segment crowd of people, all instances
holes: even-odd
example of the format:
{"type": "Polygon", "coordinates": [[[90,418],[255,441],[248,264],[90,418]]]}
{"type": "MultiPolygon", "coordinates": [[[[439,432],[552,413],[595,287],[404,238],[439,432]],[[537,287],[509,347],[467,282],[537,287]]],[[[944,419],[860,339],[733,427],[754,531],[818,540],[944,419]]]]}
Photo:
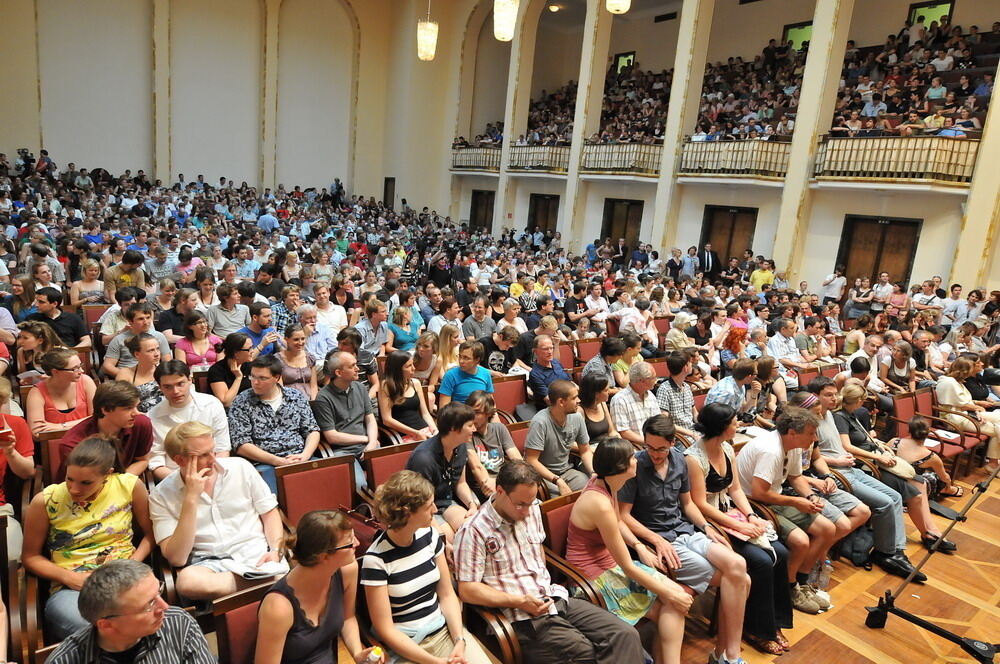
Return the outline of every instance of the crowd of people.
{"type": "MultiPolygon", "coordinates": [[[[964,139],[969,131],[979,131],[993,90],[996,60],[979,61],[1000,49],[1000,22],[995,22],[985,35],[975,24],[966,31],[946,17],[925,26],[923,16],[887,37],[885,45],[860,49],[849,40],[830,134],[835,137],[938,135],[964,139]],[[955,77],[945,72],[968,71],[955,77]],[[976,50],[992,44],[996,49],[976,50]]],[[[773,139],[792,135],[809,43],[796,50],[792,42],[772,39],[751,62],[735,56],[706,66],[699,114],[692,140],[773,139]]],[[[620,68],[613,66],[606,74],[600,129],[586,139],[590,143],[662,143],[674,70],[643,71],[636,60],[620,68]]],[[[543,90],[538,100],[532,102],[526,133],[516,138],[515,145],[570,145],[577,84],[572,82],[550,94],[543,90]]],[[[503,122],[492,123],[470,143],[461,136],[452,147],[499,146],[504,140],[503,122]]]]}
{"type": "Polygon", "coordinates": [[[649,661],[633,625],[645,617],[657,628],[651,659],[666,664],[681,661],[685,618],[693,596],[717,586],[721,611],[712,662],[739,663],[744,642],[775,655],[788,650],[794,611],[818,613],[832,606],[818,574],[831,547],[870,521],[875,534],[870,561],[901,577],[910,573],[903,507],[925,545],[954,551],[929,513],[928,500],[963,494],[925,441],[928,426],[917,417],[898,438],[886,415],[894,393],[932,385],[953,429],[980,436],[986,464],[1000,458],[1000,397],[988,376],[1000,348],[990,336],[1000,313],[1000,295],[926,280],[914,291],[884,274],[849,285],[839,267],[816,289],[788,284],[764,256],[719,257],[710,244],[664,259],[650,245],[594,240],[579,256],[566,252],[557,233],[506,229],[496,238],[403,203],[398,210],[346,193],[339,180],[326,189],[258,189],[224,179],[151,183],[142,171],[114,177],[24,153],[0,174],[0,215],[6,238],[0,278],[8,292],[0,308],[0,356],[11,379],[0,379],[0,474],[46,483],[21,513],[7,495],[8,554],[49,585],[43,608],[46,640],[61,643],[50,662],[78,662],[96,651],[110,659],[212,661],[205,639],[188,613],[166,604],[147,561],[154,552],[172,566],[178,594],[191,603],[211,601],[265,580],[275,581],[261,605],[256,662],[333,661],[338,635],[356,662],[386,660],[360,638],[367,625],[397,662],[487,662],[483,647],[463,625],[461,601],[497,608],[506,615],[533,661],[649,661]],[[324,457],[353,457],[358,492],[369,491],[382,532],[360,552],[348,518],[336,511],[309,512],[287,533],[278,507],[276,468],[324,457]],[[537,498],[575,493],[564,556],[603,597],[607,610],[583,600],[583,589],[554,583],[542,554],[545,531],[537,498]],[[360,465],[367,453],[396,441],[419,442],[403,471],[370,488],[360,465]],[[524,375],[529,397],[511,413],[497,413],[494,382],[524,375]],[[598,339],[596,354],[564,367],[561,344],[598,339]],[[842,372],[800,385],[799,373],[843,361],[842,372]],[[503,422],[530,421],[522,451],[503,422]],[[33,439],[59,442],[40,470],[33,439]],[[737,442],[737,431],[749,422],[760,428],[748,442],[737,442]],[[907,478],[891,471],[905,462],[919,471],[907,478]],[[862,458],[880,464],[872,475],[855,466],[862,458]],[[749,500],[771,507],[774,520],[760,516],[749,500]],[[694,391],[708,391],[702,408],[695,407],[694,391]]]}

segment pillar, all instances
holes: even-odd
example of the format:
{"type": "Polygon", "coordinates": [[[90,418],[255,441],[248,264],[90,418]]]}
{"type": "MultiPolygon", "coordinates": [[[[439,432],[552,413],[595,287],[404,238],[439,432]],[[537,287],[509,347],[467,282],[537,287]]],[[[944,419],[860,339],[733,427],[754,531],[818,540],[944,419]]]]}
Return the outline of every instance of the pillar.
{"type": "Polygon", "coordinates": [[[154,162],[151,181],[158,179],[170,184],[173,180],[171,157],[171,115],[170,82],[170,0],[153,0],[153,108],[154,162]]]}
{"type": "Polygon", "coordinates": [[[693,132],[698,115],[714,10],[715,0],[684,0],[681,10],[677,49],[673,69],[674,73],[665,125],[664,142],[654,208],[654,229],[651,234],[653,245],[657,244],[662,257],[669,256],[669,248],[676,244],[680,202],[680,190],[677,179],[685,137],[693,132]],[[660,224],[660,232],[655,231],[660,224]]]}
{"type": "Polygon", "coordinates": [[[260,146],[261,163],[259,180],[262,188],[275,188],[277,104],[278,45],[279,19],[281,0],[265,0],[265,12],[262,97],[262,120],[260,146]]]}
{"type": "Polygon", "coordinates": [[[493,225],[494,232],[498,234],[501,228],[513,226],[517,188],[515,179],[509,174],[510,149],[519,133],[523,133],[526,128],[530,99],[536,38],[539,19],[545,3],[541,0],[521,0],[518,10],[517,24],[512,42],[504,117],[504,142],[502,147],[493,225]]]}
{"type": "Polygon", "coordinates": [[[583,237],[584,219],[587,195],[587,182],[580,179],[580,175],[586,138],[599,130],[603,101],[608,52],[613,21],[613,15],[604,10],[604,0],[588,0],[584,29],[579,77],[564,204],[560,210],[557,227],[562,234],[563,246],[575,253],[580,253],[588,240],[583,237]]]}
{"type": "MultiPolygon", "coordinates": [[[[855,0],[816,0],[813,22],[814,28],[804,71],[802,87],[783,190],[772,254],[779,270],[784,270],[789,281],[794,284],[799,278],[805,238],[809,225],[811,202],[810,181],[813,173],[819,137],[828,131],[840,79],[848,34],[855,0]]],[[[835,258],[831,252],[830,269],[835,258]]]]}
{"type": "MultiPolygon", "coordinates": [[[[1000,288],[1000,277],[991,267],[1000,267],[1000,256],[996,245],[1000,234],[1000,171],[988,156],[1000,154],[1000,104],[995,98],[988,111],[978,151],[978,158],[962,219],[951,275],[950,282],[963,284],[966,292],[976,287],[984,286],[991,289],[1000,288]]],[[[998,97],[995,91],[992,97],[998,97]]]]}

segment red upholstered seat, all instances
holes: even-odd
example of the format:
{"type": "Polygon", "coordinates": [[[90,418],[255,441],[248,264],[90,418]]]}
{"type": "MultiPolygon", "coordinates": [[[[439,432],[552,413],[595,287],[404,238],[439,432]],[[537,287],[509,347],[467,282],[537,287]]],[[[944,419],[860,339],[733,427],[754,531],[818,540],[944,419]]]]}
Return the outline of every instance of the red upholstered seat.
{"type": "Polygon", "coordinates": [[[366,472],[369,488],[373,491],[378,486],[383,483],[394,473],[404,469],[411,453],[418,446],[419,442],[409,443],[376,449],[366,453],[363,464],[366,472]]]}
{"type": "Polygon", "coordinates": [[[572,342],[561,341],[558,345],[556,357],[568,373],[574,365],[575,359],[574,349],[572,342]]]}
{"type": "Polygon", "coordinates": [[[544,502],[541,506],[541,511],[549,548],[557,555],[561,557],[565,556],[570,515],[572,511],[573,505],[581,493],[575,492],[568,495],[555,498],[544,502]]]}
{"type": "Polygon", "coordinates": [[[517,406],[527,402],[527,384],[526,379],[524,375],[500,379],[494,379],[494,399],[497,409],[510,413],[514,413],[517,406]]]}
{"type": "Polygon", "coordinates": [[[355,485],[353,455],[314,460],[275,468],[275,472],[277,480],[279,505],[291,524],[297,524],[300,518],[309,511],[321,509],[349,509],[356,504],[354,489],[355,485]]]}
{"type": "Polygon", "coordinates": [[[221,664],[242,664],[253,661],[258,627],[258,619],[257,614],[260,603],[272,584],[268,583],[229,595],[214,601],[212,607],[221,664]]]}
{"type": "Polygon", "coordinates": [[[602,343],[600,339],[590,339],[586,340],[579,340],[576,342],[577,356],[577,363],[584,364],[598,354],[602,343]]]}
{"type": "Polygon", "coordinates": [[[806,387],[810,381],[820,375],[819,369],[815,367],[811,367],[804,369],[796,369],[798,376],[798,383],[800,387],[806,387]]]}
{"type": "Polygon", "coordinates": [[[530,426],[530,422],[519,422],[506,425],[509,432],[513,440],[515,446],[522,455],[523,456],[527,437],[530,426]]]}

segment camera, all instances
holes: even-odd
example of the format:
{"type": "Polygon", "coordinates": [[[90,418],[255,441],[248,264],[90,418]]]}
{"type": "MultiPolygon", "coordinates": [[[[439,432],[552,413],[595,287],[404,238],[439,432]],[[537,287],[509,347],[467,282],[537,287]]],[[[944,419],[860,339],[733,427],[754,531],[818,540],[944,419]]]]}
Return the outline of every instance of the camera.
{"type": "Polygon", "coordinates": [[[744,412],[738,412],[736,415],[738,421],[745,424],[752,424],[755,420],[757,415],[755,410],[744,412]]]}

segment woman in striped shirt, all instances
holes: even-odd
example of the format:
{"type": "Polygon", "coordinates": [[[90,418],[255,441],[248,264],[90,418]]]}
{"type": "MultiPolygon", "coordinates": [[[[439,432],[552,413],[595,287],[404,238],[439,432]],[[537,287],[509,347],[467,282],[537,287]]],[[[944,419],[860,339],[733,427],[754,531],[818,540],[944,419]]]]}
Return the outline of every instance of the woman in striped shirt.
{"type": "Polygon", "coordinates": [[[374,631],[392,653],[391,662],[425,664],[489,664],[489,659],[478,642],[463,626],[460,602],[455,594],[444,554],[444,538],[432,527],[436,509],[432,484],[417,473],[404,470],[393,474],[376,492],[376,516],[388,530],[376,537],[363,559],[360,581],[365,588],[367,604],[374,631]]]}

